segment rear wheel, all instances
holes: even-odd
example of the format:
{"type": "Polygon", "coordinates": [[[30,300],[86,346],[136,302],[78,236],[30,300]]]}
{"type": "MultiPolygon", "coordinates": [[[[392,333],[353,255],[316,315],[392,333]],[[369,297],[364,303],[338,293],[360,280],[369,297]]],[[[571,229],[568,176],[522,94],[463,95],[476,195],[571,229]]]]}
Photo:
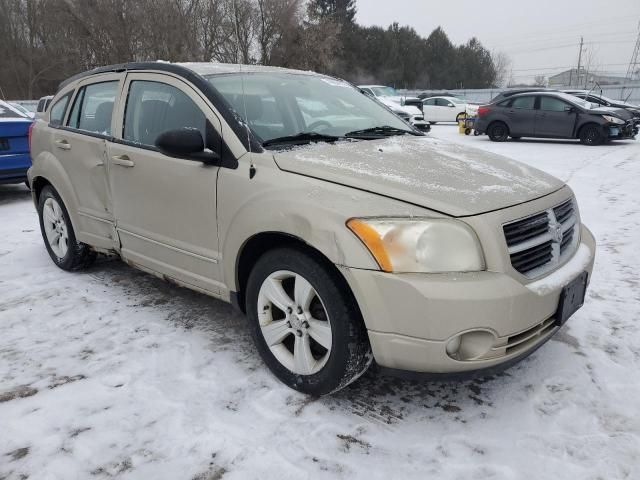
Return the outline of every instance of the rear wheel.
{"type": "Polygon", "coordinates": [[[45,186],[40,194],[38,208],[41,232],[48,252],[51,258],[57,266],[65,270],[75,270],[87,267],[92,264],[96,257],[96,253],[90,250],[88,246],[77,241],[67,210],[57,192],[50,186],[45,186]]]}
{"type": "Polygon", "coordinates": [[[372,359],[368,338],[358,307],[343,280],[316,256],[293,248],[283,248],[267,252],[257,262],[249,277],[247,286],[246,307],[255,343],[262,358],[273,373],[284,383],[290,387],[305,393],[318,396],[339,390],[358,378],[368,367],[372,359]]]}
{"type": "Polygon", "coordinates": [[[466,119],[466,113],[462,112],[456,116],[456,122],[458,123],[462,120],[466,119]]]}
{"type": "Polygon", "coordinates": [[[494,122],[489,126],[487,130],[487,134],[492,141],[499,142],[503,142],[507,140],[509,136],[509,130],[506,124],[502,122],[494,122]]]}
{"type": "Polygon", "coordinates": [[[599,145],[603,143],[605,139],[601,133],[599,126],[595,124],[587,124],[581,128],[579,136],[580,142],[585,145],[594,146],[599,145]]]}

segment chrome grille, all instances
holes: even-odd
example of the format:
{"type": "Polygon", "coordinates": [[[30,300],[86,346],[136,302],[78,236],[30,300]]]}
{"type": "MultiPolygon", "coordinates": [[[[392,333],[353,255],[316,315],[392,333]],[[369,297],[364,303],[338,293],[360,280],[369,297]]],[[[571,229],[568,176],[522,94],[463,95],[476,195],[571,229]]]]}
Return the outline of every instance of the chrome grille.
{"type": "Polygon", "coordinates": [[[555,268],[565,257],[573,252],[577,244],[578,236],[576,231],[578,227],[578,219],[573,199],[569,199],[555,207],[503,225],[503,229],[512,265],[517,271],[530,278],[541,275],[555,268]]]}

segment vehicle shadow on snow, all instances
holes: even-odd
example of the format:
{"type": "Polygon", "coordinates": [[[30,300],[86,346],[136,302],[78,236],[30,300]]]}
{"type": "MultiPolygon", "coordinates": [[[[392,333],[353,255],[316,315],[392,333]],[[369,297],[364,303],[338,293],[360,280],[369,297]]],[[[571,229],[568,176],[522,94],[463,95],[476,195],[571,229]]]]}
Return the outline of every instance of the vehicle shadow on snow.
{"type": "MultiPolygon", "coordinates": [[[[414,381],[383,375],[374,363],[363,376],[344,389],[332,395],[318,399],[293,394],[287,402],[297,416],[309,405],[318,402],[333,410],[338,409],[375,423],[390,426],[402,422],[409,416],[436,418],[445,414],[451,415],[453,419],[464,423],[467,415],[485,412],[492,407],[493,391],[508,387],[509,379],[520,366],[516,366],[501,374],[471,380],[433,381],[414,381]]],[[[166,321],[179,328],[198,331],[208,336],[213,347],[227,348],[230,344],[241,353],[249,369],[266,368],[255,349],[246,319],[227,303],[170,283],[133,268],[114,258],[102,258],[86,273],[101,283],[122,291],[120,296],[125,300],[127,308],[148,308],[161,310],[166,316],[166,321]]]]}
{"type": "Polygon", "coordinates": [[[19,201],[31,198],[31,193],[29,189],[24,185],[11,185],[0,185],[0,205],[7,204],[15,201],[19,201]]]}

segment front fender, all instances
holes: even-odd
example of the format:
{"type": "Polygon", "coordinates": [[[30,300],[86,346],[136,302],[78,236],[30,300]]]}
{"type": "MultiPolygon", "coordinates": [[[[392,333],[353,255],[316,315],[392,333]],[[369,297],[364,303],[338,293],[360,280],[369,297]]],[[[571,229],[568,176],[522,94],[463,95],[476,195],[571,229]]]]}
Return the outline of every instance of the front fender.
{"type": "Polygon", "coordinates": [[[260,233],[277,232],[297,237],[324,255],[328,260],[337,265],[363,269],[378,270],[378,265],[364,245],[345,225],[350,218],[372,216],[416,216],[428,214],[427,210],[381,196],[321,180],[279,170],[270,154],[254,154],[256,166],[256,176],[250,180],[248,159],[243,159],[237,170],[221,169],[218,181],[218,222],[223,280],[229,289],[237,291],[236,267],[241,248],[252,237],[260,233]]]}

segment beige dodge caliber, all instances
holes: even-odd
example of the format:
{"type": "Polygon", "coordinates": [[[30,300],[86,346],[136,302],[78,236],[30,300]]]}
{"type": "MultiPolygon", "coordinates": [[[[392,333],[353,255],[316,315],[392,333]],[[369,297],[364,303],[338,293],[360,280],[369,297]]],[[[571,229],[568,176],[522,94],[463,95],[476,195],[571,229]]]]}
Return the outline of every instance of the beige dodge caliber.
{"type": "Polygon", "coordinates": [[[31,138],[33,166],[28,173],[46,247],[54,263],[68,271],[88,266],[98,253],[117,254],[128,264],[214,297],[233,303],[248,316],[258,352],[276,376],[292,388],[318,396],[336,391],[360,376],[374,360],[387,371],[428,377],[495,370],[510,365],[540,347],[582,305],[595,254],[595,239],[581,221],[572,190],[558,179],[511,160],[426,137],[348,83],[328,76],[276,68],[214,64],[173,64],[153,62],[109,66],[80,74],[63,83],[44,117],[34,123],[31,138]]]}

